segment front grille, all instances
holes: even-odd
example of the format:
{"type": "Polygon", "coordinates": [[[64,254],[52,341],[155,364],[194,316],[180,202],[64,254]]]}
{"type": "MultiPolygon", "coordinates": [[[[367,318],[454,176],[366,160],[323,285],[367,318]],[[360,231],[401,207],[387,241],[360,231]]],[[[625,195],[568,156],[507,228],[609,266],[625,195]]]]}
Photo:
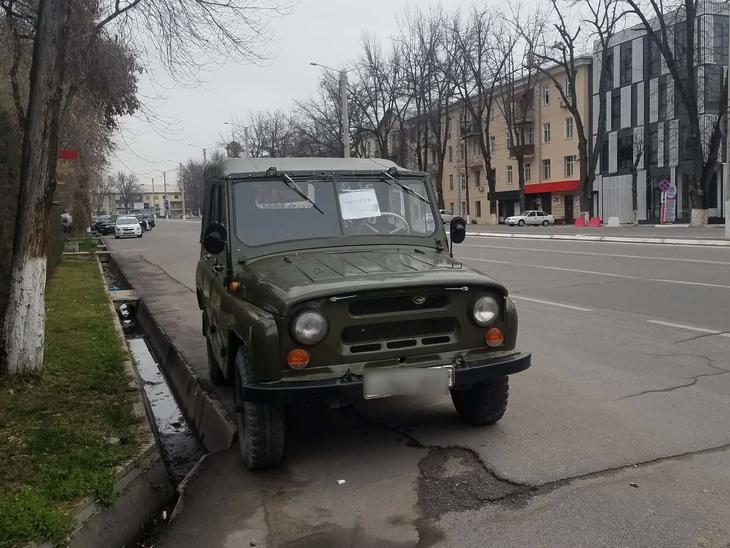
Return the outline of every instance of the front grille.
{"type": "Polygon", "coordinates": [[[354,316],[363,316],[374,315],[397,312],[405,312],[419,310],[427,310],[440,309],[446,307],[449,302],[447,295],[442,293],[419,296],[402,295],[382,297],[376,297],[361,299],[351,302],[349,308],[350,313],[354,316]],[[419,303],[419,299],[424,301],[419,303]]]}
{"type": "Polygon", "coordinates": [[[414,320],[402,322],[391,322],[365,325],[349,326],[342,331],[342,339],[347,354],[362,354],[374,352],[449,344],[456,340],[457,324],[455,319],[446,317],[423,320],[414,320]]]}
{"type": "Polygon", "coordinates": [[[358,343],[382,340],[409,338],[420,336],[438,335],[455,331],[457,322],[452,318],[434,318],[436,319],[413,320],[405,322],[393,322],[352,326],[345,328],[342,333],[342,340],[346,343],[358,343]]]}

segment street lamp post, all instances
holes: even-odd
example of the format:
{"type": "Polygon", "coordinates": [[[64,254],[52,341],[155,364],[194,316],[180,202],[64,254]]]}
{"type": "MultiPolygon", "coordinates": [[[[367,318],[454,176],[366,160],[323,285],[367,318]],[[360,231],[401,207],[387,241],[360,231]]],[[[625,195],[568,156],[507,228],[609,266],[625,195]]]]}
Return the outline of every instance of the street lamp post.
{"type": "Polygon", "coordinates": [[[341,137],[343,148],[343,158],[349,158],[350,156],[349,114],[348,109],[348,94],[347,96],[348,84],[347,74],[351,69],[343,69],[338,71],[328,66],[314,62],[310,62],[310,65],[320,67],[333,72],[338,72],[339,76],[340,109],[342,121],[341,137]]]}

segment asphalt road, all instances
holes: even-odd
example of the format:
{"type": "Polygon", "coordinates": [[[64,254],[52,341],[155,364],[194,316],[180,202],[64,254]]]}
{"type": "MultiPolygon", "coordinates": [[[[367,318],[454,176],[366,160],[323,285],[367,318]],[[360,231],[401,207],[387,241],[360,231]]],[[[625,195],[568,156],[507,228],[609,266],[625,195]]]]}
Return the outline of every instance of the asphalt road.
{"type": "MultiPolygon", "coordinates": [[[[494,427],[474,429],[456,420],[450,400],[385,399],[347,410],[304,410],[291,413],[287,463],[281,470],[253,475],[242,468],[235,450],[207,457],[188,489],[184,508],[161,544],[165,546],[608,546],[729,546],[730,535],[730,248],[599,243],[472,237],[456,249],[458,258],[508,285],[520,313],[520,348],[533,352],[533,368],[512,378],[510,407],[504,419],[494,427]]],[[[111,241],[112,248],[123,257],[143,257],[192,290],[199,224],[169,221],[137,240],[111,241]]]]}

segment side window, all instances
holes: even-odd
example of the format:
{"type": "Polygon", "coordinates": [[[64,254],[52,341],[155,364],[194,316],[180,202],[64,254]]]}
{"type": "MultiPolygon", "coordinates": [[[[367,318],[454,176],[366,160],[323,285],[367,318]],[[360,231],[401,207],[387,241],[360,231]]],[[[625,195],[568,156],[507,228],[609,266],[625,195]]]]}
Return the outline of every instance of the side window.
{"type": "Polygon", "coordinates": [[[529,217],[535,217],[535,212],[533,211],[529,211],[527,215],[529,217]]]}
{"type": "Polygon", "coordinates": [[[207,214],[208,218],[207,220],[208,224],[218,221],[218,185],[214,184],[211,189],[210,201],[209,201],[207,214]]]}

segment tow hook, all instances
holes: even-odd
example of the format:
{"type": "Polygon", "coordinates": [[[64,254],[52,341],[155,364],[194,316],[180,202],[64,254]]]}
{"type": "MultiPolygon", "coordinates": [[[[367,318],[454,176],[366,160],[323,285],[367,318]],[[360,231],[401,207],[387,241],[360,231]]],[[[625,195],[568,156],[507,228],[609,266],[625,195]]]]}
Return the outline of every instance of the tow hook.
{"type": "Polygon", "coordinates": [[[344,383],[355,382],[361,379],[362,379],[362,375],[358,375],[354,373],[348,368],[347,372],[340,377],[340,381],[344,383]]]}

